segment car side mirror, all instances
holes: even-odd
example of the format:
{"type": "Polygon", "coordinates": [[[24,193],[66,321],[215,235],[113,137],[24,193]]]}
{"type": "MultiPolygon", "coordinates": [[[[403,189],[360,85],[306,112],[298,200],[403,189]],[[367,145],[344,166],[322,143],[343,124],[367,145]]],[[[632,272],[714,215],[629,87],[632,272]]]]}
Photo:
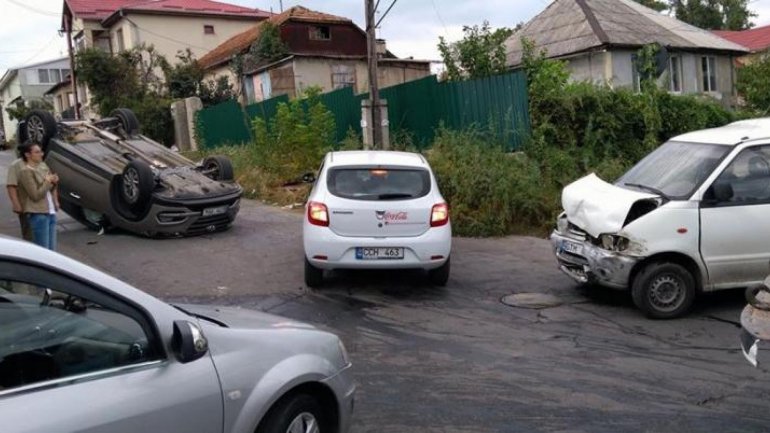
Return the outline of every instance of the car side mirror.
{"type": "Polygon", "coordinates": [[[172,348],[177,359],[182,363],[189,363],[202,357],[208,352],[208,343],[200,328],[196,324],[182,320],[178,320],[173,322],[173,329],[172,348]]]}
{"type": "Polygon", "coordinates": [[[704,196],[705,199],[710,201],[719,203],[728,201],[733,198],[734,193],[732,186],[729,182],[725,181],[717,181],[710,187],[709,187],[704,196]]]}
{"type": "Polygon", "coordinates": [[[302,176],[302,181],[305,183],[311,183],[315,182],[316,178],[315,174],[313,173],[307,173],[302,176]]]}

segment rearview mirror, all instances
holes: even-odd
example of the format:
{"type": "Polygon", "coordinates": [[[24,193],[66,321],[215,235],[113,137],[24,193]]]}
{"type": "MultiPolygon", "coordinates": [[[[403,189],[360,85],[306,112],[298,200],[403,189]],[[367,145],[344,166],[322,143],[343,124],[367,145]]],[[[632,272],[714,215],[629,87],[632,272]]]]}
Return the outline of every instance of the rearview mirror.
{"type": "Polygon", "coordinates": [[[196,360],[204,356],[208,350],[208,343],[200,328],[196,324],[186,321],[178,320],[173,322],[173,329],[172,348],[179,362],[186,363],[196,360]]]}
{"type": "Polygon", "coordinates": [[[306,183],[311,183],[315,182],[316,178],[314,173],[307,173],[302,176],[302,181],[306,183]]]}
{"type": "Polygon", "coordinates": [[[732,199],[734,194],[732,186],[729,182],[725,181],[716,181],[706,192],[704,196],[706,200],[717,202],[727,202],[732,199]]]}

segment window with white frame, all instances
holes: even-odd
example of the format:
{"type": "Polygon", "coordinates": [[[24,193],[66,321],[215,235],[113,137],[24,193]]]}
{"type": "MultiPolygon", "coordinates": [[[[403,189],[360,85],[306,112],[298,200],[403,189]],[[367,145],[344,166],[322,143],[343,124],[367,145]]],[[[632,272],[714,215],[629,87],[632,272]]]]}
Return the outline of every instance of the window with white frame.
{"type": "Polygon", "coordinates": [[[701,59],[702,75],[703,79],[702,86],[704,92],[713,92],[717,91],[716,64],[716,58],[712,56],[703,56],[701,59]]]}
{"type": "Polygon", "coordinates": [[[33,69],[33,75],[36,71],[36,83],[29,83],[32,84],[55,84],[60,82],[64,80],[70,73],[69,69],[45,69],[41,68],[34,71],[33,69]]]}
{"type": "Polygon", "coordinates": [[[352,65],[331,65],[332,81],[332,89],[338,89],[346,87],[353,87],[355,90],[356,82],[356,78],[355,67],[352,65]]]}
{"type": "Polygon", "coordinates": [[[677,56],[671,56],[669,60],[669,90],[672,92],[682,92],[682,69],[681,58],[677,56]]]}

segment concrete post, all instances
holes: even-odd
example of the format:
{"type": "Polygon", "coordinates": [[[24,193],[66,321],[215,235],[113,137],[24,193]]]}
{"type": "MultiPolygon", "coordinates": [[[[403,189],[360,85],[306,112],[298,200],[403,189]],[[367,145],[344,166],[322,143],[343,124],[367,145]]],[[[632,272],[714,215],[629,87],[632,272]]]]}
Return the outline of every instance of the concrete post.
{"type": "Polygon", "coordinates": [[[184,99],[187,116],[187,120],[188,134],[190,138],[190,150],[198,150],[199,148],[197,138],[195,131],[195,123],[196,113],[202,109],[203,107],[201,100],[197,96],[184,99]]]}
{"type": "Polygon", "coordinates": [[[371,100],[363,100],[361,103],[362,111],[361,124],[363,139],[364,149],[369,150],[390,150],[389,133],[389,125],[387,105],[387,100],[381,99],[379,105],[380,123],[379,127],[381,140],[380,146],[373,146],[373,130],[369,120],[372,119],[371,106],[371,100]]]}
{"type": "Polygon", "coordinates": [[[188,119],[185,101],[181,100],[171,103],[171,113],[174,125],[174,134],[176,146],[182,151],[187,151],[191,150],[191,146],[188,125],[188,119]]]}

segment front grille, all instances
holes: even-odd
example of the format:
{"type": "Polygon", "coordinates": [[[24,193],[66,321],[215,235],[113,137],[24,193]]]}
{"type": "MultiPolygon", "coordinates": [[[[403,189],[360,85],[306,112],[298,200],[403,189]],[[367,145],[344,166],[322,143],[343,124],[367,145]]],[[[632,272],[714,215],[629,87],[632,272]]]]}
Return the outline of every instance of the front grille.
{"type": "Polygon", "coordinates": [[[199,235],[224,230],[232,223],[233,219],[226,214],[211,216],[201,217],[194,221],[189,227],[185,234],[188,235],[199,235]]]}

